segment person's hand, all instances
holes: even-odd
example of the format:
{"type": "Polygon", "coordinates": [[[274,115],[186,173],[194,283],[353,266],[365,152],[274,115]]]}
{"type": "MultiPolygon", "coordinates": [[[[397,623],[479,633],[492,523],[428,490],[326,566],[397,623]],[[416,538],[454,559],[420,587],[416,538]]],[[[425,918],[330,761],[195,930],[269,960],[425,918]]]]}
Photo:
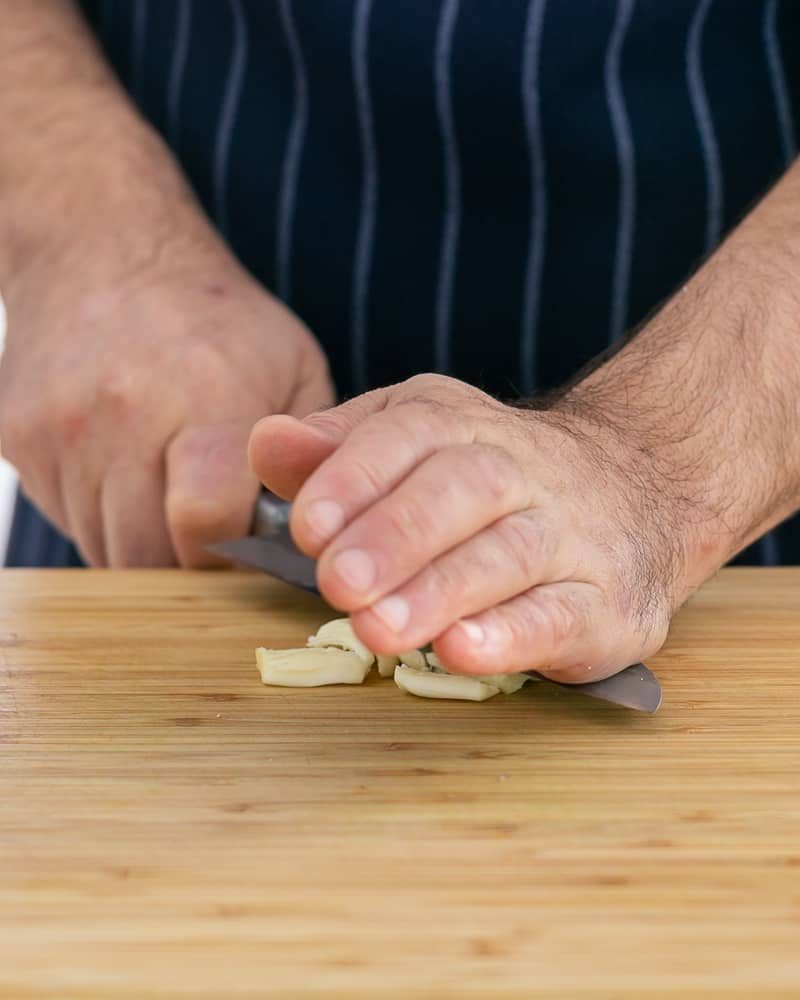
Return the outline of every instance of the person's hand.
{"type": "MultiPolygon", "coordinates": [[[[326,361],[308,331],[245,272],[209,223],[178,162],[120,87],[75,3],[4,3],[0,51],[0,118],[15,125],[5,129],[0,150],[0,284],[7,308],[9,328],[0,373],[0,441],[4,455],[18,467],[26,493],[94,566],[206,564],[205,543],[247,531],[258,486],[247,467],[246,442],[252,423],[266,412],[286,412],[301,416],[334,401],[326,361]]],[[[234,192],[227,176],[214,178],[214,207],[219,218],[234,192]]]]}
{"type": "MultiPolygon", "coordinates": [[[[258,486],[247,465],[246,446],[250,428],[266,411],[305,415],[334,401],[323,353],[300,321],[251,279],[204,225],[198,222],[184,239],[164,238],[142,264],[119,259],[112,245],[100,253],[92,238],[75,237],[85,256],[64,266],[49,259],[27,269],[7,295],[9,330],[0,372],[0,436],[4,455],[17,467],[25,492],[93,566],[214,565],[203,547],[209,542],[246,533],[258,486]]],[[[102,231],[113,238],[113,226],[102,231]]]]}
{"type": "Polygon", "coordinates": [[[299,547],[317,560],[320,591],[333,606],[350,613],[355,632],[374,651],[389,655],[433,641],[436,652],[449,669],[478,674],[536,669],[566,682],[600,679],[658,650],[678,600],[683,544],[667,479],[648,466],[633,434],[626,439],[590,417],[554,410],[541,412],[505,406],[475,388],[446,377],[428,375],[370,393],[301,421],[284,416],[265,417],[254,429],[250,443],[251,467],[268,488],[294,501],[290,528],[299,547]]]}

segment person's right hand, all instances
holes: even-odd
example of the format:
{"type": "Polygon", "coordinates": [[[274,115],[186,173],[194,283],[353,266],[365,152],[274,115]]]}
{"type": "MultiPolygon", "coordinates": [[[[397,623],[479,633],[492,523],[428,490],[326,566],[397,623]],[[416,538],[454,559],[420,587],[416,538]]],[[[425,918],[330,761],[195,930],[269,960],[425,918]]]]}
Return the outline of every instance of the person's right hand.
{"type": "Polygon", "coordinates": [[[334,401],[324,354],[301,321],[248,276],[204,223],[178,238],[169,237],[133,265],[107,245],[81,234],[64,262],[37,259],[6,292],[8,335],[0,372],[0,438],[4,455],[18,468],[25,492],[93,566],[213,565],[204,548],[207,543],[247,532],[258,485],[247,466],[246,445],[252,424],[268,413],[289,413],[301,417],[334,401]]]}

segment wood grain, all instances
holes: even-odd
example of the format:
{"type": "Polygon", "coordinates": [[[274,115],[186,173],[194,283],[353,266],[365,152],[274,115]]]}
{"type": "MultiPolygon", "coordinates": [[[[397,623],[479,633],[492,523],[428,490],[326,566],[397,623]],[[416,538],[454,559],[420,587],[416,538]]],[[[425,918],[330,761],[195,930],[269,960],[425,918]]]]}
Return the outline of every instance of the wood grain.
{"type": "Polygon", "coordinates": [[[269,690],[260,684],[252,656],[255,645],[298,645],[331,612],[315,599],[247,573],[6,571],[0,580],[0,997],[71,999],[290,997],[800,997],[800,570],[726,570],[679,615],[666,649],[650,663],[664,683],[664,708],[651,718],[539,685],[481,704],[422,701],[377,678],[360,688],[269,690]]]}

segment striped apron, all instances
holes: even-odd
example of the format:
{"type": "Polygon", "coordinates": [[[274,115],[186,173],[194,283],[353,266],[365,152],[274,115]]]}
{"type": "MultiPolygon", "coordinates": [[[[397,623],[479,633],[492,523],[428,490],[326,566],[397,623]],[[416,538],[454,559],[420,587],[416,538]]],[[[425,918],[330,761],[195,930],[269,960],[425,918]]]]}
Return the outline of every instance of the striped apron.
{"type": "MultiPolygon", "coordinates": [[[[177,156],[209,215],[251,272],[295,310],[320,339],[343,397],[423,371],[447,372],[508,399],[557,385],[642,319],[686,278],[794,158],[800,115],[800,2],[782,0],[254,0],[84,0],[83,7],[122,83],[177,156]]],[[[20,497],[7,559],[10,565],[79,565],[76,552],[20,497]]],[[[738,557],[750,563],[800,562],[800,522],[793,518],[738,557]]]]}

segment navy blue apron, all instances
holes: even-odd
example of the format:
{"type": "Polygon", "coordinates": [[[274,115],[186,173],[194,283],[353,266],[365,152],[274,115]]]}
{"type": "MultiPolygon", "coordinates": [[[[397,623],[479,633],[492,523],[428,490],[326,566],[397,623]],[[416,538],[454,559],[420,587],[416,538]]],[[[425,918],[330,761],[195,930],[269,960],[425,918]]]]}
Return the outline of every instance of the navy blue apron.
{"type": "MultiPolygon", "coordinates": [[[[127,90],[174,150],[205,208],[246,266],[308,323],[328,353],[339,392],[344,397],[424,371],[445,371],[509,400],[556,385],[642,320],[682,282],[793,160],[800,121],[800,4],[783,0],[323,0],[84,0],[85,12],[127,90]]],[[[20,499],[8,556],[9,565],[76,565],[76,553],[20,499]]],[[[794,518],[753,546],[740,561],[800,563],[800,527],[794,518]]]]}

